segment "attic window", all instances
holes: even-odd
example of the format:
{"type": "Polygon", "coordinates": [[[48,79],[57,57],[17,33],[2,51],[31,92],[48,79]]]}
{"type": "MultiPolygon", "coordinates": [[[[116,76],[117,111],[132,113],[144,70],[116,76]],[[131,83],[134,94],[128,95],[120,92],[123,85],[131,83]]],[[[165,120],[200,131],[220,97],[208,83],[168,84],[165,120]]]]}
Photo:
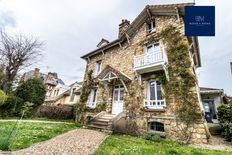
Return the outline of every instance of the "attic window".
{"type": "Polygon", "coordinates": [[[152,22],[148,23],[148,31],[149,33],[154,32],[155,32],[156,28],[155,27],[155,22],[154,21],[150,21],[152,22]]]}

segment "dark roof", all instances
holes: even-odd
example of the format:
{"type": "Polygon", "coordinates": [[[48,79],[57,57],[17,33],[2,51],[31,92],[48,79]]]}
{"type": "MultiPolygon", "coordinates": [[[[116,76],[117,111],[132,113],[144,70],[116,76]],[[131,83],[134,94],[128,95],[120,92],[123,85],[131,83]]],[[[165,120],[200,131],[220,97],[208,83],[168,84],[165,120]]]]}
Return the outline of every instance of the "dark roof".
{"type": "Polygon", "coordinates": [[[224,93],[224,90],[223,89],[213,88],[204,87],[200,87],[200,93],[224,93]]]}
{"type": "Polygon", "coordinates": [[[102,39],[98,44],[97,47],[105,46],[104,45],[104,43],[107,44],[109,43],[109,41],[103,38],[102,39]]]}
{"type": "MultiPolygon", "coordinates": [[[[174,4],[156,5],[147,5],[143,10],[134,20],[130,25],[128,28],[121,37],[113,41],[94,50],[82,56],[81,57],[81,58],[86,59],[96,54],[98,54],[104,51],[105,50],[115,46],[117,45],[121,46],[120,45],[126,38],[126,34],[130,36],[140,27],[149,16],[149,12],[152,15],[175,15],[177,14],[177,10],[182,16],[184,13],[184,6],[192,6],[196,4],[194,3],[176,3],[178,4],[174,4]]],[[[197,37],[192,37],[192,39],[194,43],[194,50],[196,51],[197,55],[198,67],[201,66],[200,55],[198,41],[197,37]]]]}

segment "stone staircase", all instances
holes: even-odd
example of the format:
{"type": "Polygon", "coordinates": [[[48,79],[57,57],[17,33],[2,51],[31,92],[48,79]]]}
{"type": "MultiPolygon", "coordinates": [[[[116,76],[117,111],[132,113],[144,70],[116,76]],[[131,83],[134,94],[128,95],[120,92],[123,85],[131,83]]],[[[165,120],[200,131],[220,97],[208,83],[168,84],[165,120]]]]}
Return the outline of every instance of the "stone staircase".
{"type": "Polygon", "coordinates": [[[111,114],[106,113],[104,114],[99,116],[90,121],[89,126],[88,124],[88,128],[94,129],[102,131],[111,133],[112,131],[112,119],[116,116],[111,114]]]}

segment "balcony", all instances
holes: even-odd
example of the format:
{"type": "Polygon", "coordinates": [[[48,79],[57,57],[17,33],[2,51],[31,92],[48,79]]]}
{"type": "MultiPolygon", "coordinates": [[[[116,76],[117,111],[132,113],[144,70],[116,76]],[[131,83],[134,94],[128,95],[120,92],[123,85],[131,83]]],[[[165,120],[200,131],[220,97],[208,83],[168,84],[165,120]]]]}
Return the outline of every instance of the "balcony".
{"type": "Polygon", "coordinates": [[[166,108],[166,101],[164,100],[144,100],[144,107],[145,107],[149,109],[164,109],[165,106],[166,108]]]}
{"type": "Polygon", "coordinates": [[[167,59],[166,54],[164,54],[161,50],[159,51],[155,51],[155,52],[143,55],[135,56],[134,59],[134,70],[141,74],[144,73],[156,71],[165,69],[164,68],[165,63],[166,65],[167,59]]]}

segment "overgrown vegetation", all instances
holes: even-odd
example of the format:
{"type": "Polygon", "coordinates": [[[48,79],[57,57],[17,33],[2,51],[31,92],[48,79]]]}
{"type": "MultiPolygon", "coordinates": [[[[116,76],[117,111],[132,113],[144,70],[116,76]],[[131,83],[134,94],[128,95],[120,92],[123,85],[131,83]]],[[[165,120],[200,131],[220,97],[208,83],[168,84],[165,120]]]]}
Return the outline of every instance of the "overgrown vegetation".
{"type": "Polygon", "coordinates": [[[86,74],[86,76],[87,76],[85,81],[83,82],[81,96],[80,94],[80,99],[78,103],[76,103],[75,108],[76,122],[78,122],[82,125],[84,125],[86,123],[85,120],[85,114],[86,110],[87,106],[86,108],[86,103],[91,92],[91,89],[99,83],[92,78],[93,70],[89,70],[86,74]]]}
{"type": "Polygon", "coordinates": [[[16,137],[8,137],[13,134],[14,135],[13,131],[15,127],[15,122],[0,122],[0,150],[16,150],[28,147],[35,143],[47,140],[55,136],[63,133],[76,128],[78,127],[73,123],[68,124],[64,123],[20,123],[16,137]],[[14,138],[14,140],[11,139],[14,138]]]}
{"type": "Polygon", "coordinates": [[[141,114],[142,110],[143,111],[141,108],[142,105],[141,104],[143,101],[141,87],[137,81],[134,81],[130,83],[128,87],[128,93],[127,91],[124,99],[124,103],[127,110],[126,113],[127,117],[126,132],[127,134],[134,135],[138,135],[140,134],[138,128],[139,128],[136,122],[136,120],[137,114],[141,114]]]}
{"type": "Polygon", "coordinates": [[[0,91],[0,106],[4,104],[6,102],[7,98],[7,96],[5,92],[1,90],[0,91]]]}
{"type": "Polygon", "coordinates": [[[224,137],[227,141],[232,141],[232,105],[231,103],[229,104],[221,104],[218,108],[218,113],[217,113],[220,124],[223,130],[223,133],[222,133],[224,137]]]}
{"type": "Polygon", "coordinates": [[[119,155],[117,154],[124,155],[229,155],[232,153],[230,152],[224,151],[220,151],[206,150],[194,148],[185,145],[181,145],[180,143],[173,141],[161,139],[158,139],[161,141],[156,141],[158,140],[154,138],[155,140],[147,139],[139,137],[135,137],[123,135],[111,135],[103,142],[95,153],[95,155],[119,155]]]}
{"type": "Polygon", "coordinates": [[[177,126],[183,135],[182,141],[187,144],[192,135],[194,129],[194,125],[202,118],[198,104],[197,94],[195,89],[196,83],[195,75],[193,74],[189,52],[190,48],[187,38],[181,34],[180,30],[181,29],[173,25],[167,25],[159,34],[159,36],[165,45],[168,58],[168,62],[169,62],[167,67],[170,81],[166,82],[163,81],[165,96],[168,101],[174,100],[174,103],[178,103],[174,109],[175,114],[177,117],[177,126]]]}

